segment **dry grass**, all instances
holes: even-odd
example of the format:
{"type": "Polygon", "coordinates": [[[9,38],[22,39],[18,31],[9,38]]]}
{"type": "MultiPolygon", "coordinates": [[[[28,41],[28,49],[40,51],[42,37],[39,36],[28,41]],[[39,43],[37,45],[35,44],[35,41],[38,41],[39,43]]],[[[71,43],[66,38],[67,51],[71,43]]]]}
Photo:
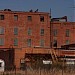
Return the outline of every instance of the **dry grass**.
{"type": "Polygon", "coordinates": [[[0,75],[75,75],[75,66],[71,67],[73,66],[67,67],[63,67],[59,65],[55,65],[57,66],[51,66],[49,69],[49,66],[46,66],[43,68],[34,69],[36,68],[31,69],[33,68],[28,68],[25,70],[20,70],[20,69],[12,71],[13,70],[9,71],[6,71],[3,73],[0,72],[0,75]],[[48,68],[47,69],[47,67],[48,67],[48,68]]]}
{"type": "Polygon", "coordinates": [[[20,70],[14,71],[5,71],[4,73],[0,73],[0,75],[75,75],[75,70],[70,70],[72,69],[68,70],[70,69],[63,69],[65,70],[59,69],[53,68],[55,69],[45,70],[47,69],[42,69],[34,70],[28,69],[24,71],[20,70]]]}

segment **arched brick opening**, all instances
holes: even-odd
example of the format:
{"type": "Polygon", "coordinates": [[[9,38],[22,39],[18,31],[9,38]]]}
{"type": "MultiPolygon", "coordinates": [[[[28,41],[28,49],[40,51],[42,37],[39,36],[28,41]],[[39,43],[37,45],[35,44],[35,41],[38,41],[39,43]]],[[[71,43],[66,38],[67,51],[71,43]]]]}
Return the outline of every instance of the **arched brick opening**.
{"type": "Polygon", "coordinates": [[[4,60],[5,62],[5,69],[9,68],[10,67],[14,67],[14,49],[12,48],[13,49],[7,48],[0,48],[0,59],[4,60]]]}

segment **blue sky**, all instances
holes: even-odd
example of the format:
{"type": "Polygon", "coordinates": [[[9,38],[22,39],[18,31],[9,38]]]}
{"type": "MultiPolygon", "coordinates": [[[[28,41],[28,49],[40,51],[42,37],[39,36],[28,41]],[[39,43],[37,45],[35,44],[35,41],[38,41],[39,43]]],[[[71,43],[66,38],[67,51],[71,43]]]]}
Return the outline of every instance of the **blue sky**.
{"type": "Polygon", "coordinates": [[[35,11],[37,9],[39,9],[40,12],[49,12],[50,11],[50,7],[52,11],[52,17],[57,17],[68,16],[68,21],[75,21],[75,17],[74,19],[75,15],[74,14],[75,8],[71,8],[74,7],[75,3],[75,0],[0,0],[0,9],[2,10],[3,9],[7,9],[5,8],[9,9],[8,8],[14,11],[30,11],[28,10],[33,9],[35,11]]]}

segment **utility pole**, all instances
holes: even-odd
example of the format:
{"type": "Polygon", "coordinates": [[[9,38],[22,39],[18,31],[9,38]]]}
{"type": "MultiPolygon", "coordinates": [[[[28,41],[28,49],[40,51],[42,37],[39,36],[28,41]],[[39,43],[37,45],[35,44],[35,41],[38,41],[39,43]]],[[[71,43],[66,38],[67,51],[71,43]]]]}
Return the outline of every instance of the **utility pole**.
{"type": "MultiPolygon", "coordinates": [[[[75,22],[75,10],[74,11],[74,16],[73,14],[74,18],[73,18],[75,22]]],[[[75,9],[75,7],[75,6],[71,6],[73,7],[69,7],[75,9]]]]}

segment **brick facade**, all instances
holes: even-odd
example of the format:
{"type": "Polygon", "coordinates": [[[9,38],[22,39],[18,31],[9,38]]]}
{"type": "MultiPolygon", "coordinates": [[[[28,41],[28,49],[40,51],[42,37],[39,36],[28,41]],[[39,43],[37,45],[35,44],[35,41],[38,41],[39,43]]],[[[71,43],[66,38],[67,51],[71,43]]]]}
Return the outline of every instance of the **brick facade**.
{"type": "MultiPolygon", "coordinates": [[[[70,42],[70,44],[75,42],[74,40],[75,40],[74,36],[75,34],[75,23],[73,22],[64,22],[56,21],[50,22],[50,17],[49,13],[41,12],[31,12],[33,11],[29,12],[15,11],[7,10],[1,10],[0,13],[0,48],[4,48],[2,50],[5,48],[9,48],[8,51],[11,47],[12,49],[13,47],[14,51],[12,56],[14,56],[13,62],[15,62],[12,64],[16,65],[17,68],[21,67],[20,66],[21,59],[25,59],[25,55],[28,54],[39,54],[39,55],[43,54],[48,55],[46,54],[51,54],[51,52],[49,51],[53,50],[54,46],[54,39],[55,41],[55,46],[56,44],[57,48],[59,48],[63,45],[69,44],[70,42]]],[[[59,53],[62,55],[63,53],[67,54],[64,52],[60,51],[59,53]]],[[[57,50],[56,54],[60,56],[57,50]]],[[[8,55],[7,58],[8,60],[9,54],[6,54],[8,55]]]]}
{"type": "Polygon", "coordinates": [[[57,40],[57,48],[61,48],[62,45],[65,45],[75,43],[74,39],[75,40],[74,36],[75,34],[75,23],[73,22],[52,22],[52,40],[54,40],[52,41],[57,40]],[[57,30],[56,35],[54,35],[54,30],[57,30]]]}
{"type": "Polygon", "coordinates": [[[0,20],[0,27],[4,27],[4,34],[2,35],[0,35],[1,38],[4,38],[4,44],[5,45],[1,46],[0,47],[7,47],[7,48],[11,47],[11,46],[15,48],[19,48],[28,47],[27,44],[27,39],[31,39],[31,47],[40,46],[40,40],[43,39],[44,41],[44,47],[49,47],[50,45],[50,41],[49,43],[50,40],[51,39],[46,37],[50,37],[50,32],[49,25],[50,27],[49,18],[49,14],[48,13],[34,12],[22,12],[8,11],[0,11],[0,14],[3,15],[4,15],[4,20],[0,20]],[[18,40],[18,46],[14,46],[14,38],[17,38],[18,40]],[[14,33],[14,28],[17,28],[18,29],[18,33],[16,36],[14,33]],[[44,22],[42,21],[40,21],[40,16],[43,16],[44,18],[44,22]],[[17,15],[18,16],[18,20],[14,20],[14,15],[17,15]],[[31,30],[31,35],[28,35],[28,31],[29,27],[32,31],[31,30]],[[41,33],[40,30],[43,29],[44,29],[44,35],[39,34],[41,33]],[[28,16],[31,16],[32,18],[32,20],[30,21],[28,21],[28,16]]]}
{"type": "Polygon", "coordinates": [[[31,49],[35,47],[37,47],[50,48],[50,22],[49,13],[41,12],[29,12],[15,11],[4,10],[0,11],[0,18],[2,18],[0,21],[0,25],[1,29],[3,26],[4,31],[3,29],[3,34],[0,35],[0,40],[1,38],[0,44],[1,44],[0,48],[12,48],[12,46],[15,50],[15,54],[14,65],[15,63],[16,67],[19,67],[20,65],[20,59],[25,57],[25,48],[26,48],[30,47],[31,49]],[[29,40],[29,45],[28,43],[29,40]],[[29,33],[28,31],[29,29],[29,33]],[[2,38],[4,39],[1,39],[2,38]]]}

